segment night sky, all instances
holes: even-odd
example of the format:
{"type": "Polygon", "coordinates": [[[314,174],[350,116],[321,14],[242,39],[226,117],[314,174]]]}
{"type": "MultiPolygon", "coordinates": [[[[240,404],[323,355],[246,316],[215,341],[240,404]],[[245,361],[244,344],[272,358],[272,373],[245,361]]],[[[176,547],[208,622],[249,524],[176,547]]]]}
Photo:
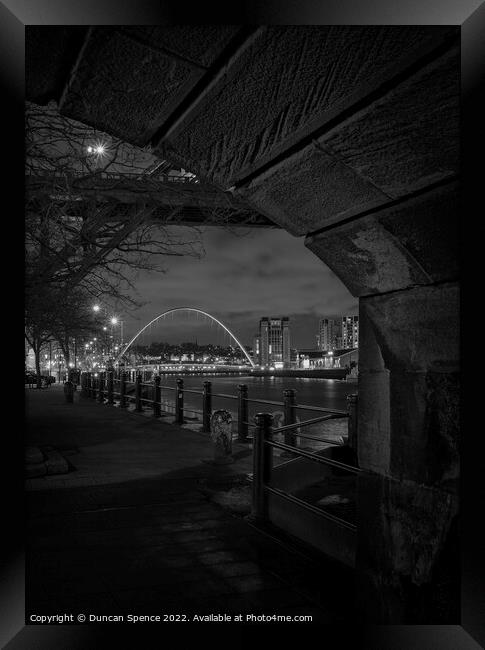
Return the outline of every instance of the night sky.
{"type": "MultiPolygon", "coordinates": [[[[358,302],[329,268],[303,245],[304,238],[295,238],[283,230],[269,229],[237,229],[237,235],[221,228],[207,226],[202,235],[205,252],[203,258],[187,257],[156,257],[166,273],[140,272],[134,283],[138,292],[137,299],[146,303],[135,312],[120,314],[124,321],[124,337],[126,341],[151,319],[166,310],[176,307],[197,307],[220,319],[245,345],[252,345],[260,318],[264,316],[290,316],[291,347],[316,347],[316,337],[319,318],[358,313],[358,302]]],[[[180,314],[173,319],[166,319],[157,329],[156,335],[149,338],[173,343],[197,339],[199,343],[218,342],[207,326],[196,325],[196,321],[180,314]]]]}

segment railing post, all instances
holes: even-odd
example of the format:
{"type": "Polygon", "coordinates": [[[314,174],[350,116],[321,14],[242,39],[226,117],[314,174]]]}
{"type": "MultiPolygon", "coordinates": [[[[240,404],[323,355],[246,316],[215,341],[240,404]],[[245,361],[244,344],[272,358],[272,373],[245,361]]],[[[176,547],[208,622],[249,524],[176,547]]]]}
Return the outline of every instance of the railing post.
{"type": "Polygon", "coordinates": [[[91,397],[94,399],[96,399],[97,390],[97,381],[93,374],[91,386],[91,397]]]}
{"type": "Polygon", "coordinates": [[[184,385],[183,379],[180,378],[176,380],[175,403],[175,417],[174,424],[184,424],[184,415],[183,411],[184,407],[184,395],[183,391],[184,385]]]}
{"type": "Polygon", "coordinates": [[[142,378],[140,374],[139,373],[136,377],[135,382],[135,411],[138,412],[142,412],[143,410],[141,399],[141,388],[142,378]]]}
{"type": "Polygon", "coordinates": [[[153,391],[153,415],[157,418],[161,417],[161,390],[160,383],[161,385],[161,380],[160,376],[155,376],[154,380],[153,391]]]}
{"type": "Polygon", "coordinates": [[[203,417],[202,415],[203,420],[202,431],[210,434],[211,428],[212,402],[212,383],[209,381],[204,381],[203,386],[203,398],[202,396],[203,405],[202,403],[203,417]]]}
{"type": "Polygon", "coordinates": [[[349,394],[347,397],[348,423],[348,446],[353,449],[356,454],[357,452],[357,447],[358,425],[357,413],[358,395],[356,394],[349,394]]]}
{"type": "Polygon", "coordinates": [[[247,385],[241,384],[238,387],[238,442],[247,442],[248,436],[248,390],[247,385]]]}
{"type": "Polygon", "coordinates": [[[250,519],[255,520],[262,520],[266,519],[267,511],[267,502],[264,487],[268,482],[270,477],[272,460],[272,449],[264,442],[270,439],[272,426],[273,417],[271,413],[258,413],[255,417],[256,428],[254,432],[253,453],[253,470],[252,493],[252,507],[250,519]]]}
{"type": "Polygon", "coordinates": [[[120,376],[120,396],[119,407],[121,408],[125,408],[127,407],[126,396],[126,373],[123,371],[120,376]]]}
{"type": "Polygon", "coordinates": [[[114,382],[113,371],[108,371],[107,374],[107,401],[108,405],[113,405],[114,403],[113,394],[114,382]]]}
{"type": "MultiPolygon", "coordinates": [[[[295,389],[284,389],[284,424],[285,426],[297,423],[296,422],[296,410],[294,406],[296,403],[295,389]]],[[[285,444],[292,446],[296,446],[297,439],[294,433],[290,431],[291,432],[285,432],[284,439],[285,444]]]]}
{"type": "Polygon", "coordinates": [[[104,378],[100,372],[99,376],[98,387],[98,401],[101,403],[105,402],[104,401],[104,378]]]}

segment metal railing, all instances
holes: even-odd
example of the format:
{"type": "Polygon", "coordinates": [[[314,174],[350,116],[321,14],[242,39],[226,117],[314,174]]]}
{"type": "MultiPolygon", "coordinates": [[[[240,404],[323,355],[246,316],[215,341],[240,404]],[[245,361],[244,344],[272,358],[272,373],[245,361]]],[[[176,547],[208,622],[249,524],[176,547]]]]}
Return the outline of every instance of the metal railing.
{"type": "Polygon", "coordinates": [[[135,375],[135,381],[128,381],[128,373],[119,371],[117,378],[113,370],[99,373],[83,373],[81,379],[82,394],[95,399],[99,402],[114,405],[116,399],[120,408],[126,408],[133,403],[135,412],[143,412],[147,406],[152,409],[154,417],[159,418],[164,414],[175,414],[174,422],[182,425],[185,421],[185,413],[191,413],[202,417],[202,431],[210,433],[210,422],[214,398],[237,402],[237,416],[235,420],[237,428],[237,441],[242,442],[252,442],[253,436],[249,433],[257,429],[257,425],[249,421],[249,404],[282,407],[284,424],[273,432],[284,433],[284,445],[296,445],[298,439],[307,440],[335,445],[343,445],[343,441],[301,433],[300,428],[329,420],[350,417],[348,429],[350,442],[351,434],[355,429],[354,422],[356,414],[355,405],[349,402],[349,410],[345,411],[296,403],[296,392],[292,389],[283,390],[283,401],[268,400],[248,397],[248,387],[244,384],[239,384],[237,394],[221,393],[212,392],[212,381],[204,381],[202,390],[184,388],[184,379],[178,378],[175,386],[161,385],[161,376],[155,376],[151,382],[143,381],[141,374],[135,375]],[[185,403],[183,395],[187,394],[201,395],[202,409],[190,408],[185,403]],[[298,410],[320,413],[323,415],[303,421],[297,421],[298,410]],[[174,399],[170,402],[162,400],[162,393],[167,391],[174,393],[174,399]]]}
{"type": "MultiPolygon", "coordinates": [[[[360,468],[297,447],[293,444],[279,442],[273,439],[274,435],[282,432],[286,435],[291,433],[296,438],[302,435],[295,430],[326,418],[324,417],[275,428],[272,427],[273,417],[271,413],[258,413],[255,418],[256,424],[253,449],[252,506],[251,517],[256,521],[266,521],[268,517],[268,494],[273,494],[302,508],[352,531],[356,531],[356,526],[353,522],[346,520],[301,499],[270,484],[273,465],[273,449],[280,449],[294,456],[307,459],[313,462],[322,464],[338,470],[353,474],[357,474],[361,472],[360,468]]],[[[352,409],[349,409],[349,419],[352,419],[352,409]]],[[[356,403],[355,398],[352,403],[356,403]]]]}
{"type": "Polygon", "coordinates": [[[199,183],[199,179],[195,176],[181,175],[170,175],[165,173],[145,175],[139,172],[127,173],[107,172],[107,171],[88,173],[71,170],[67,171],[36,169],[35,172],[30,169],[27,175],[33,178],[38,177],[74,179],[97,180],[95,179],[114,180],[122,180],[146,182],[154,181],[163,183],[167,182],[174,183],[199,183]]]}

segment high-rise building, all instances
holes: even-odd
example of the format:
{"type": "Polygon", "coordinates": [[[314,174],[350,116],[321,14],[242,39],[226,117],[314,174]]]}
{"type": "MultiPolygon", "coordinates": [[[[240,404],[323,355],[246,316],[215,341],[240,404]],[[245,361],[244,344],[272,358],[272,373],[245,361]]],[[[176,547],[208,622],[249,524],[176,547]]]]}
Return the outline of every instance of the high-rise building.
{"type": "Polygon", "coordinates": [[[359,337],[358,322],[358,316],[342,316],[342,349],[347,349],[358,348],[359,337]]]}
{"type": "Polygon", "coordinates": [[[359,339],[358,328],[358,316],[343,316],[339,318],[328,318],[320,319],[317,337],[317,348],[323,351],[327,351],[357,348],[359,339]]]}
{"type": "Polygon", "coordinates": [[[341,348],[342,338],[342,321],[339,319],[331,319],[325,318],[319,320],[319,333],[317,336],[318,349],[325,351],[329,351],[341,348]]]}
{"type": "Polygon", "coordinates": [[[261,363],[261,339],[260,335],[256,335],[254,338],[253,343],[253,361],[256,365],[260,365],[261,363]]]}
{"type": "Polygon", "coordinates": [[[260,344],[259,364],[263,366],[273,366],[276,368],[289,368],[291,363],[289,317],[275,318],[273,317],[269,318],[265,317],[260,320],[260,330],[259,334],[260,344]]]}

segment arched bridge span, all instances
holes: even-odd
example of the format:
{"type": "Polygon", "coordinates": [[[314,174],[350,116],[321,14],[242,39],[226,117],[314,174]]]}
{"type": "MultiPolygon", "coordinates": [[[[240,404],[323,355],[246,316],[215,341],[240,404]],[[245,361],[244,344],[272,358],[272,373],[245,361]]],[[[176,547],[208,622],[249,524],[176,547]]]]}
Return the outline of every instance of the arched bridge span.
{"type": "Polygon", "coordinates": [[[254,367],[254,363],[241,343],[233,333],[218,319],[207,312],[197,308],[181,307],[167,310],[153,319],[142,328],[129,342],[123,349],[116,359],[118,361],[120,360],[130,347],[143,332],[152,324],[171,313],[185,311],[199,313],[209,318],[223,328],[237,344],[245,356],[252,367],[254,367]]]}

